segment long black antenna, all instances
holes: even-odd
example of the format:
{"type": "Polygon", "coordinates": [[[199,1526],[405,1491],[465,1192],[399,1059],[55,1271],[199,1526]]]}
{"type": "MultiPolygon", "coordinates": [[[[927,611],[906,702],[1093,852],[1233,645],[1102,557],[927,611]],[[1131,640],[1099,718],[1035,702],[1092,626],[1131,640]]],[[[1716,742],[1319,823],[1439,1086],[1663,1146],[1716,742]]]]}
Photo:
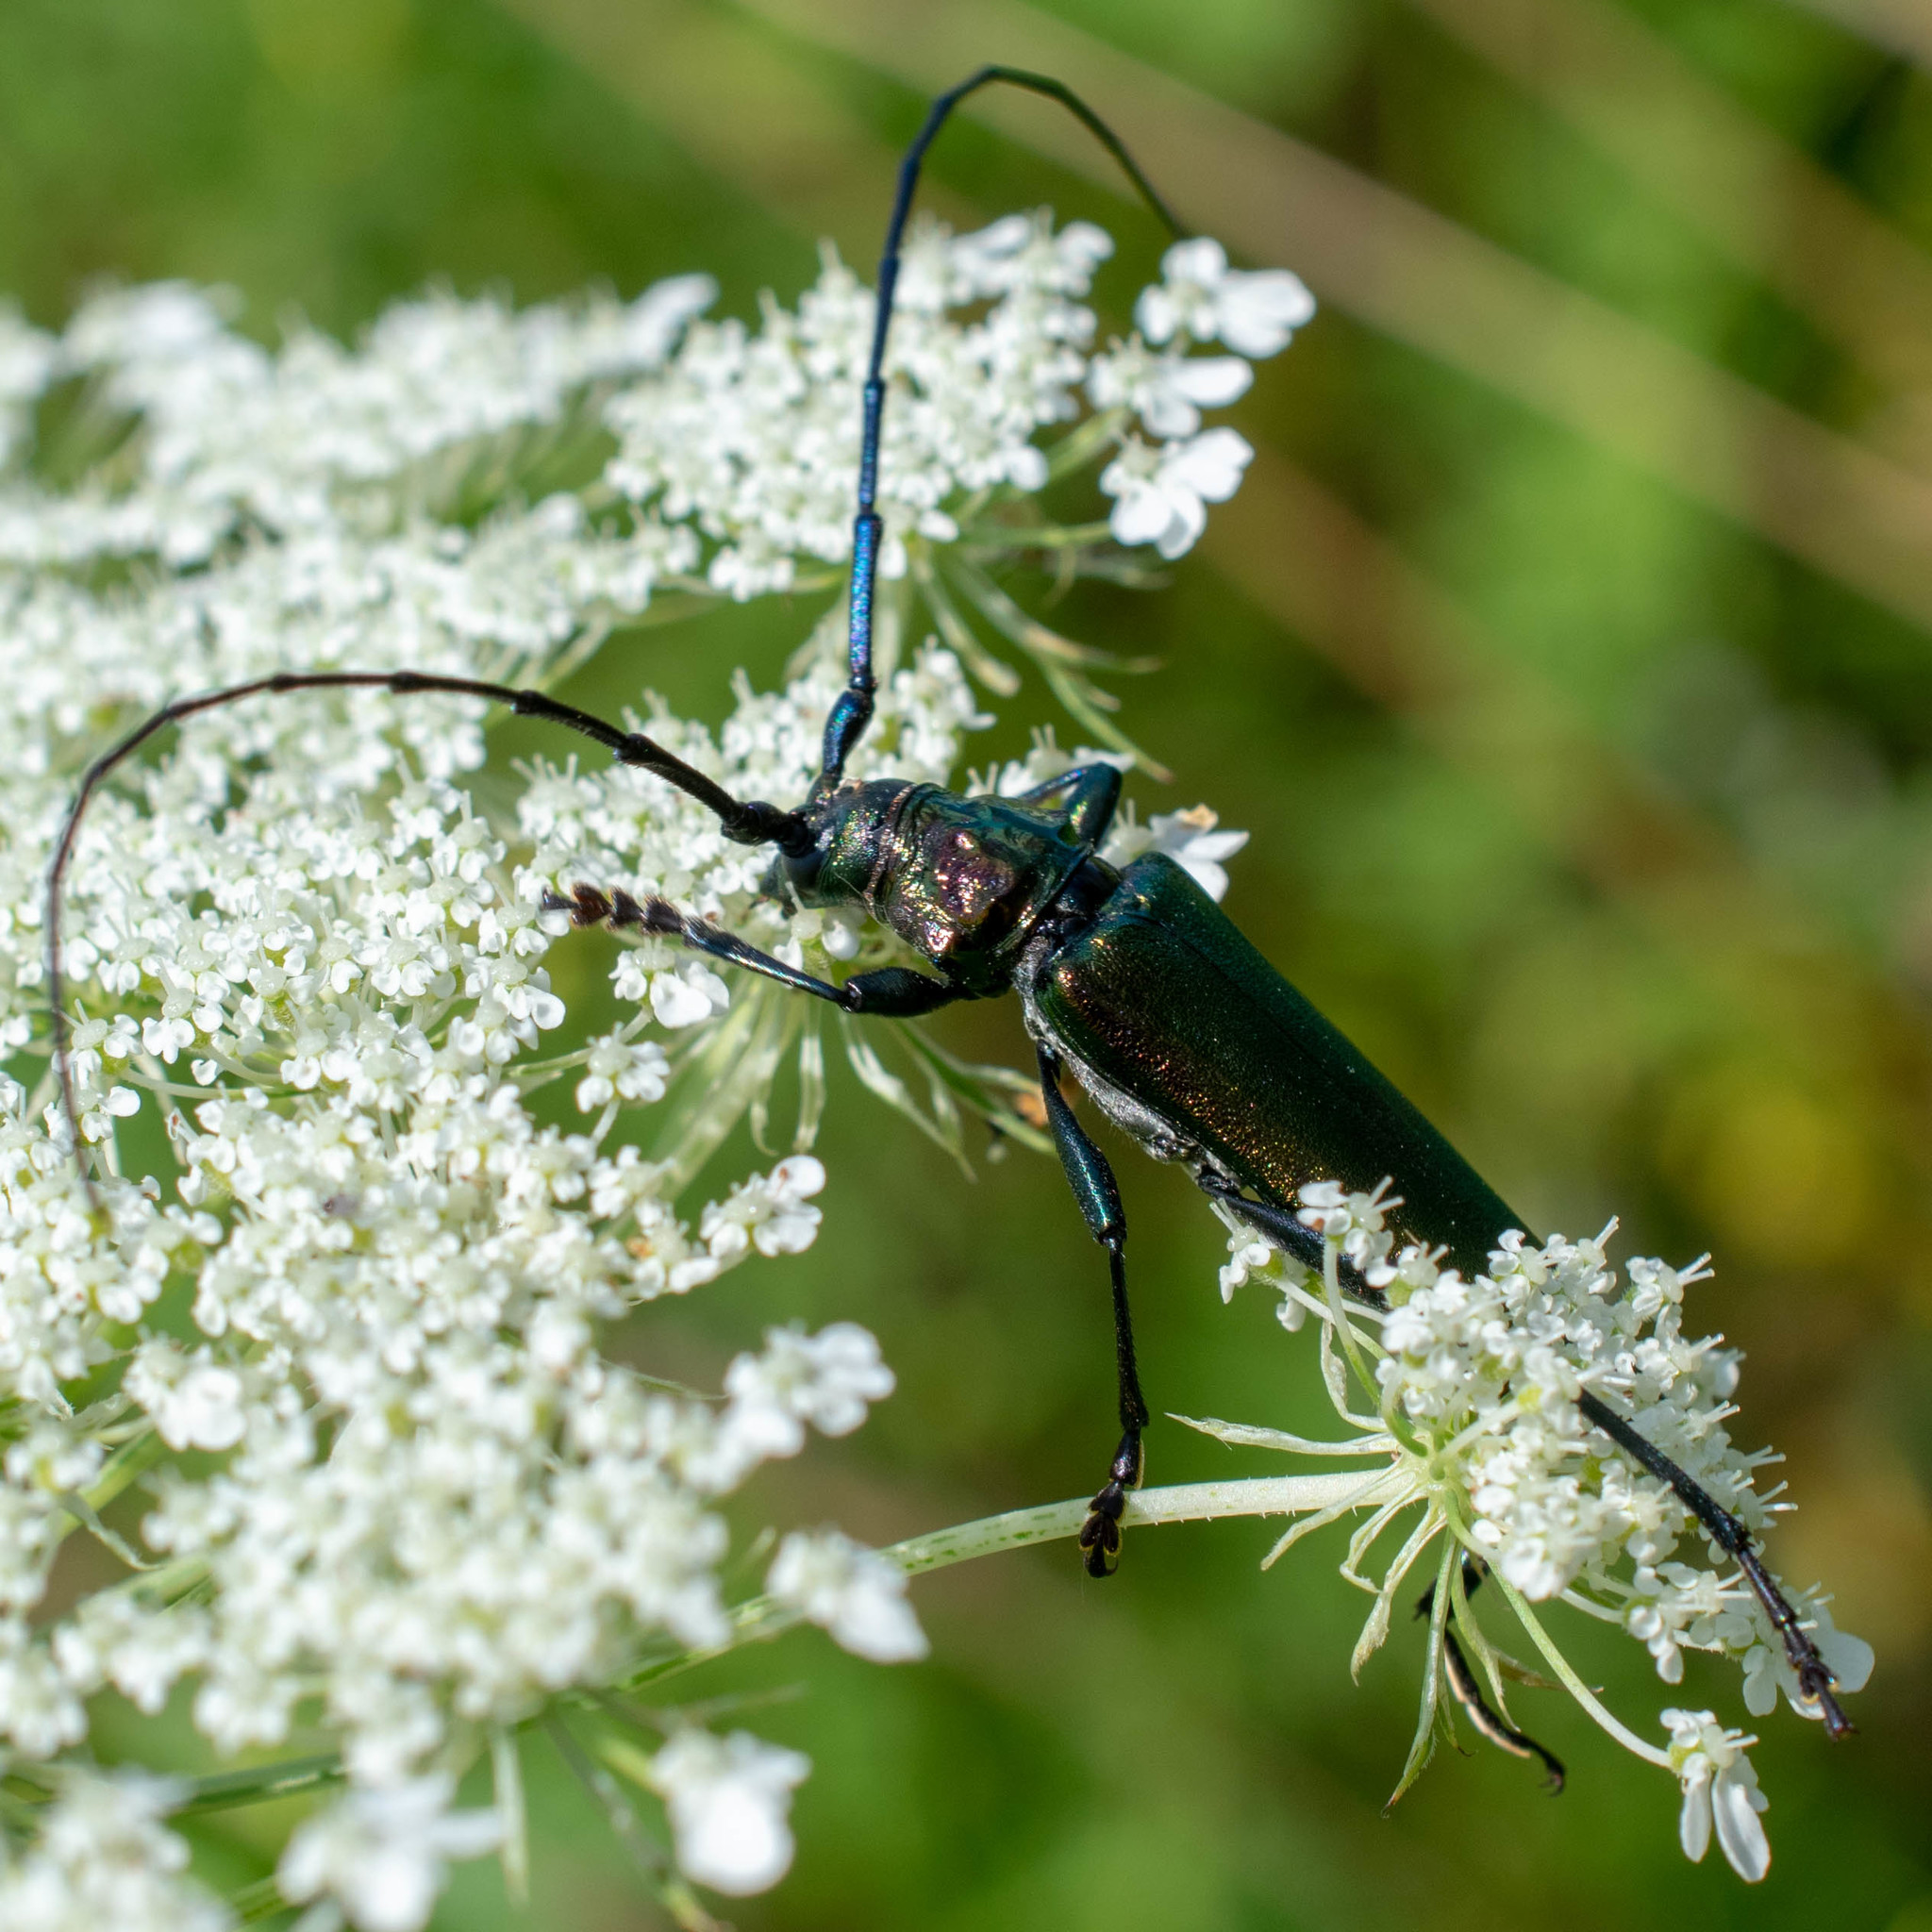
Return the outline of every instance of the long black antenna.
{"type": "MultiPolygon", "coordinates": [[[[381,689],[396,694],[433,692],[469,695],[508,705],[515,712],[562,724],[609,748],[618,762],[649,771],[688,793],[718,817],[726,837],[748,845],[774,841],[786,853],[800,857],[812,846],[811,824],[798,813],[760,801],[741,801],[651,739],[619,727],[538,691],[467,678],[408,671],[387,673],[341,671],[279,674],[177,700],[158,711],[88,766],[65,822],[49,868],[45,916],[46,961],[55,1064],[76,1161],[82,1151],[80,1119],[71,1065],[61,958],[62,885],[86,807],[106,777],[159,730],[196,714],[258,694],[345,688],[381,689]]],[[[92,1199],[100,1206],[93,1181],[83,1161],[81,1170],[92,1199]]]]}
{"type": "MultiPolygon", "coordinates": [[[[620,762],[650,771],[685,791],[717,815],[727,838],[748,844],[774,842],[787,855],[801,858],[813,848],[812,824],[803,813],[758,801],[741,801],[641,733],[628,732],[539,691],[478,680],[407,671],[389,673],[342,671],[279,674],[175,701],[161,708],[88,767],[63,826],[49,869],[45,920],[46,958],[54,1058],[75,1158],[94,1206],[100,1198],[84,1161],[61,967],[61,896],[66,872],[86,808],[103,780],[158,731],[197,714],[255,695],[325,689],[380,689],[397,694],[429,691],[478,696],[574,729],[610,749],[620,762]]],[[[936,99],[902,162],[878,274],[876,308],[865,391],[858,511],[854,528],[848,684],[828,716],[816,797],[837,785],[848,754],[871,722],[876,687],[872,669],[873,606],[880,524],[874,506],[884,383],[882,371],[900,263],[900,247],[925,152],[957,104],[979,88],[999,81],[1055,99],[1075,116],[1120,163],[1138,194],[1173,234],[1182,234],[1180,225],[1111,129],[1069,88],[1054,78],[1016,68],[988,64],[936,99]]]]}
{"type": "Polygon", "coordinates": [[[1119,163],[1141,198],[1175,237],[1185,231],[1111,128],[1065,84],[1036,72],[987,64],[932,101],[924,122],[904,156],[877,275],[875,318],[865,388],[857,513],[854,525],[849,617],[849,681],[828,715],[816,793],[823,793],[839,784],[848,754],[863,736],[872,717],[876,686],[871,664],[876,555],[882,525],[874,508],[884,389],[882,371],[899,270],[901,243],[925,153],[959,101],[990,83],[1008,84],[1053,99],[1074,114],[1119,163]]]}

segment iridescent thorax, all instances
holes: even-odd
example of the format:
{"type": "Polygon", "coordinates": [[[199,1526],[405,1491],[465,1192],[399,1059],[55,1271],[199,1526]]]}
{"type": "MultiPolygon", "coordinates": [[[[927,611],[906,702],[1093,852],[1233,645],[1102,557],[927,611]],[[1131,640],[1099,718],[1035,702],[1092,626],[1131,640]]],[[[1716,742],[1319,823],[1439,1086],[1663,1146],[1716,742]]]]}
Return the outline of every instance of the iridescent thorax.
{"type": "Polygon", "coordinates": [[[1067,836],[1058,816],[991,797],[961,797],[933,785],[887,780],[842,786],[818,806],[821,834],[811,856],[790,866],[791,882],[806,905],[861,907],[958,982],[997,990],[1010,977],[1003,968],[1091,849],[1067,836]]]}

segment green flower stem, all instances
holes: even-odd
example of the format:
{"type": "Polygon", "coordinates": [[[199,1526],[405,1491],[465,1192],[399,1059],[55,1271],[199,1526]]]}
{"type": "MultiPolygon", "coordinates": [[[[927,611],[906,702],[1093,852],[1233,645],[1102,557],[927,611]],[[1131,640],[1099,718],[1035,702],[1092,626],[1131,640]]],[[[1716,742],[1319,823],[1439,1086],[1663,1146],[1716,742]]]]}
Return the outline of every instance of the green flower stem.
{"type": "Polygon", "coordinates": [[[988,651],[957,607],[932,561],[929,547],[924,542],[908,543],[914,580],[943,637],[975,680],[1000,696],[1009,697],[1019,692],[1021,682],[1018,674],[988,651]]]}
{"type": "Polygon", "coordinates": [[[1491,1575],[1562,1684],[1603,1729],[1635,1755],[1666,1770],[1674,1771],[1669,1754],[1637,1737],[1607,1709],[1585,1684],[1554,1643],[1522,1594],[1499,1570],[1492,1570],[1491,1575]]]}
{"type": "Polygon", "coordinates": [[[1086,466],[1098,453],[1118,441],[1126,422],[1126,410],[1118,407],[1098,412],[1078,425],[1047,451],[1049,481],[1056,480],[1086,466]]]}
{"type": "MultiPolygon", "coordinates": [[[[1449,1584],[1457,1560],[1455,1541],[1445,1540],[1436,1580],[1431,1592],[1431,1622],[1416,1733],[1398,1785],[1384,1807],[1385,1816],[1413,1784],[1432,1757],[1441,1708],[1441,1670],[1450,1600],[1449,1584]]],[[[1448,1732],[1453,1741],[1453,1726],[1448,1732]]]]}
{"type": "MultiPolygon", "coordinates": [[[[1217,1518],[1308,1513],[1352,1499],[1360,1507],[1373,1507],[1394,1498],[1407,1486],[1399,1471],[1390,1471],[1386,1481],[1364,1486],[1362,1470],[1318,1474],[1236,1479],[1141,1491],[1129,1495],[1123,1528],[1217,1518]]],[[[901,1541],[883,1552],[910,1575],[997,1552],[1076,1535],[1088,1515],[1089,1502],[1079,1499],[1011,1512],[901,1541]]]]}
{"type": "Polygon", "coordinates": [[[972,549],[1004,552],[1015,549],[1058,549],[1081,547],[1113,540],[1110,523],[1102,521],[1081,525],[1024,526],[994,525],[966,528],[960,532],[960,541],[972,549]]]}
{"type": "Polygon", "coordinates": [[[295,1795],[339,1780],[343,1774],[340,1753],[328,1753],[196,1778],[191,1782],[188,1794],[169,1811],[173,1818],[200,1815],[235,1807],[295,1795]]]}
{"type": "Polygon", "coordinates": [[[507,1892],[513,1907],[524,1911],[529,1905],[529,1863],[527,1820],[518,1747],[513,1730],[498,1725],[491,1734],[492,1790],[496,1807],[503,1821],[503,1840],[499,1854],[507,1892]]]}
{"type": "MultiPolygon", "coordinates": [[[[99,1512],[162,1458],[168,1451],[158,1432],[150,1427],[127,1441],[108,1458],[97,1480],[78,1498],[97,1521],[99,1512]]],[[[92,1527],[86,1517],[70,1512],[68,1524],[59,1532],[61,1541],[78,1526],[92,1527]]]]}
{"type": "Polygon", "coordinates": [[[1338,1239],[1324,1240],[1324,1280],[1331,1327],[1364,1396],[1407,1448],[1413,1448],[1395,1420],[1382,1406],[1377,1381],[1363,1357],[1359,1341],[1349,1319],[1339,1278],[1341,1244],[1338,1239]]]}
{"type": "MultiPolygon", "coordinates": [[[[1405,1474],[1395,1468],[1380,1479],[1357,1470],[1314,1475],[1245,1478],[1142,1491],[1129,1494],[1123,1528],[1214,1518],[1308,1513],[1342,1506],[1375,1507],[1395,1497],[1408,1487],[1405,1474]]],[[[1090,1512],[1087,1499],[1074,1499],[991,1517],[902,1541],[880,1552],[910,1575],[1016,1548],[1076,1536],[1090,1512]]],[[[736,1605],[730,1613],[732,1631],[720,1644],[665,1658],[635,1673],[620,1688],[633,1690],[725,1655],[747,1642],[771,1640],[805,1621],[800,1611],[767,1595],[736,1605]]]]}

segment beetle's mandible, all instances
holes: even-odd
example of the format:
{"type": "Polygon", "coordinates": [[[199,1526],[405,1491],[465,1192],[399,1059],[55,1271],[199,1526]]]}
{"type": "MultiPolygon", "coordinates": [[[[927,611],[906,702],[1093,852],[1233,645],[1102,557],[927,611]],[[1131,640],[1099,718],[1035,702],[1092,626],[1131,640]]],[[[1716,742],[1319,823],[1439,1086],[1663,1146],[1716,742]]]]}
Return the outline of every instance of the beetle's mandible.
{"type": "MultiPolygon", "coordinates": [[[[1125,1280],[1126,1223],[1113,1171],[1061,1093],[1069,1073],[1106,1114],[1156,1158],[1183,1163],[1205,1192],[1271,1242],[1320,1269],[1324,1241],[1296,1217],[1297,1187],[1318,1177],[1370,1191],[1387,1176],[1401,1198],[1390,1220],[1399,1241],[1444,1248],[1452,1264],[1479,1273],[1502,1234],[1525,1225],[1414,1108],[1266,961],[1179,865],[1155,853],[1118,871],[1096,856],[1118,804],[1122,776],[1109,763],[1076,768],[1017,798],[965,797],[928,784],[846,781],[844,767],[874,714],[873,602],[881,522],[874,508],[886,347],[904,232],[924,153],[957,103],[994,81],[1047,95],[1075,114],[1119,160],[1142,198],[1177,235],[1179,227],[1113,133],[1066,86],[1041,75],[989,65],[935,100],[902,165],[881,262],[864,404],[851,579],[848,683],[827,718],[819,777],[797,808],[738,799],[660,745],[537,691],[437,674],[353,672],[284,674],[180,700],[157,713],[89,767],[54,853],[46,925],[54,1031],[64,1105],[80,1146],[60,979],[59,891],[84,808],[104,777],[163,726],[253,694],[341,687],[468,693],[571,727],[696,798],[734,841],[777,847],[773,884],[808,905],[858,909],[889,926],[933,969],[864,971],[838,984],[810,975],[668,904],[585,884],[552,905],[575,920],[671,935],[707,958],[770,977],[850,1013],[915,1017],[957,1001],[1017,991],[1039,1064],[1046,1122],[1089,1230],[1108,1256],[1122,1435],[1079,1538],[1087,1569],[1099,1577],[1114,1568],[1127,1492],[1141,1481],[1148,1410],[1139,1382],[1125,1280]]],[[[1711,1540],[1733,1557],[1776,1627],[1800,1686],[1836,1738],[1852,1729],[1833,1695],[1834,1677],[1738,1521],[1601,1398],[1586,1391],[1578,1404],[1593,1427],[1681,1497],[1711,1540]]],[[[1344,1290],[1370,1304],[1380,1295],[1344,1265],[1344,1290]]],[[[1497,1730],[1471,1678],[1456,1691],[1497,1730]]]]}

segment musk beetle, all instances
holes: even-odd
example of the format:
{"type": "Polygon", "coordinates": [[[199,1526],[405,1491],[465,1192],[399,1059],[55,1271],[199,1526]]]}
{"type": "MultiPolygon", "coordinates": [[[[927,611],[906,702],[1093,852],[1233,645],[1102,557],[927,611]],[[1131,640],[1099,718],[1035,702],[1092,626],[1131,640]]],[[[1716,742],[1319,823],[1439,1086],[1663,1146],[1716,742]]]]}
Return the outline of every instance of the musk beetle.
{"type": "MultiPolygon", "coordinates": [[[[1387,1176],[1402,1199],[1390,1220],[1398,1240],[1444,1248],[1454,1266],[1479,1273],[1504,1232],[1526,1226],[1418,1110],[1257,951],[1185,870],[1157,852],[1116,871],[1097,855],[1118,804],[1122,774],[1109,763],[1076,768],[1017,798],[966,797],[929,784],[844,781],[844,765],[874,714],[873,602],[881,521],[874,508],[885,356],[904,231],[925,151],[958,101],[985,85],[1002,82],[1049,97],[1074,114],[1120,163],[1141,198],[1176,236],[1181,228],[1112,131],[1061,82],[1017,69],[988,65],[934,100],[902,163],[879,270],[863,415],[851,578],[848,683],[827,717],[819,777],[797,808],[737,799],[662,746],[535,691],[434,674],[337,672],[278,675],[177,701],[154,715],[89,767],[58,843],[49,876],[48,970],[63,1104],[80,1145],[59,974],[59,890],[84,808],[103,778],[163,726],[254,694],[343,687],[473,694],[573,729],[685,791],[714,813],[730,840],[777,848],[772,882],[805,904],[859,910],[889,926],[934,969],[865,971],[836,984],[810,975],[664,902],[583,885],[551,904],[575,921],[669,935],[708,958],[764,975],[856,1015],[917,1016],[961,1000],[1018,991],[1039,1065],[1045,1119],[1088,1229],[1107,1253],[1111,1283],[1122,1436],[1079,1537],[1086,1568],[1096,1577],[1113,1571],[1127,1492],[1143,1477],[1142,1432],[1150,1420],[1136,1365],[1124,1272],[1126,1224],[1113,1171],[1062,1095],[1063,1074],[1155,1158],[1183,1163],[1204,1191],[1269,1241],[1319,1270],[1324,1241],[1296,1217],[1297,1187],[1320,1177],[1369,1191],[1387,1176]]],[[[1832,1692],[1835,1678],[1738,1521],[1596,1394],[1585,1391],[1578,1405],[1593,1428],[1677,1493],[1714,1542],[1734,1558],[1775,1626],[1804,1694],[1817,1703],[1833,1738],[1852,1730],[1832,1692]]],[[[1375,1306],[1380,1293],[1344,1265],[1344,1291],[1375,1306]]],[[[1481,1707],[1487,1729],[1553,1760],[1481,1707]]],[[[1457,1692],[1481,1706],[1473,1679],[1457,1692]]]]}

